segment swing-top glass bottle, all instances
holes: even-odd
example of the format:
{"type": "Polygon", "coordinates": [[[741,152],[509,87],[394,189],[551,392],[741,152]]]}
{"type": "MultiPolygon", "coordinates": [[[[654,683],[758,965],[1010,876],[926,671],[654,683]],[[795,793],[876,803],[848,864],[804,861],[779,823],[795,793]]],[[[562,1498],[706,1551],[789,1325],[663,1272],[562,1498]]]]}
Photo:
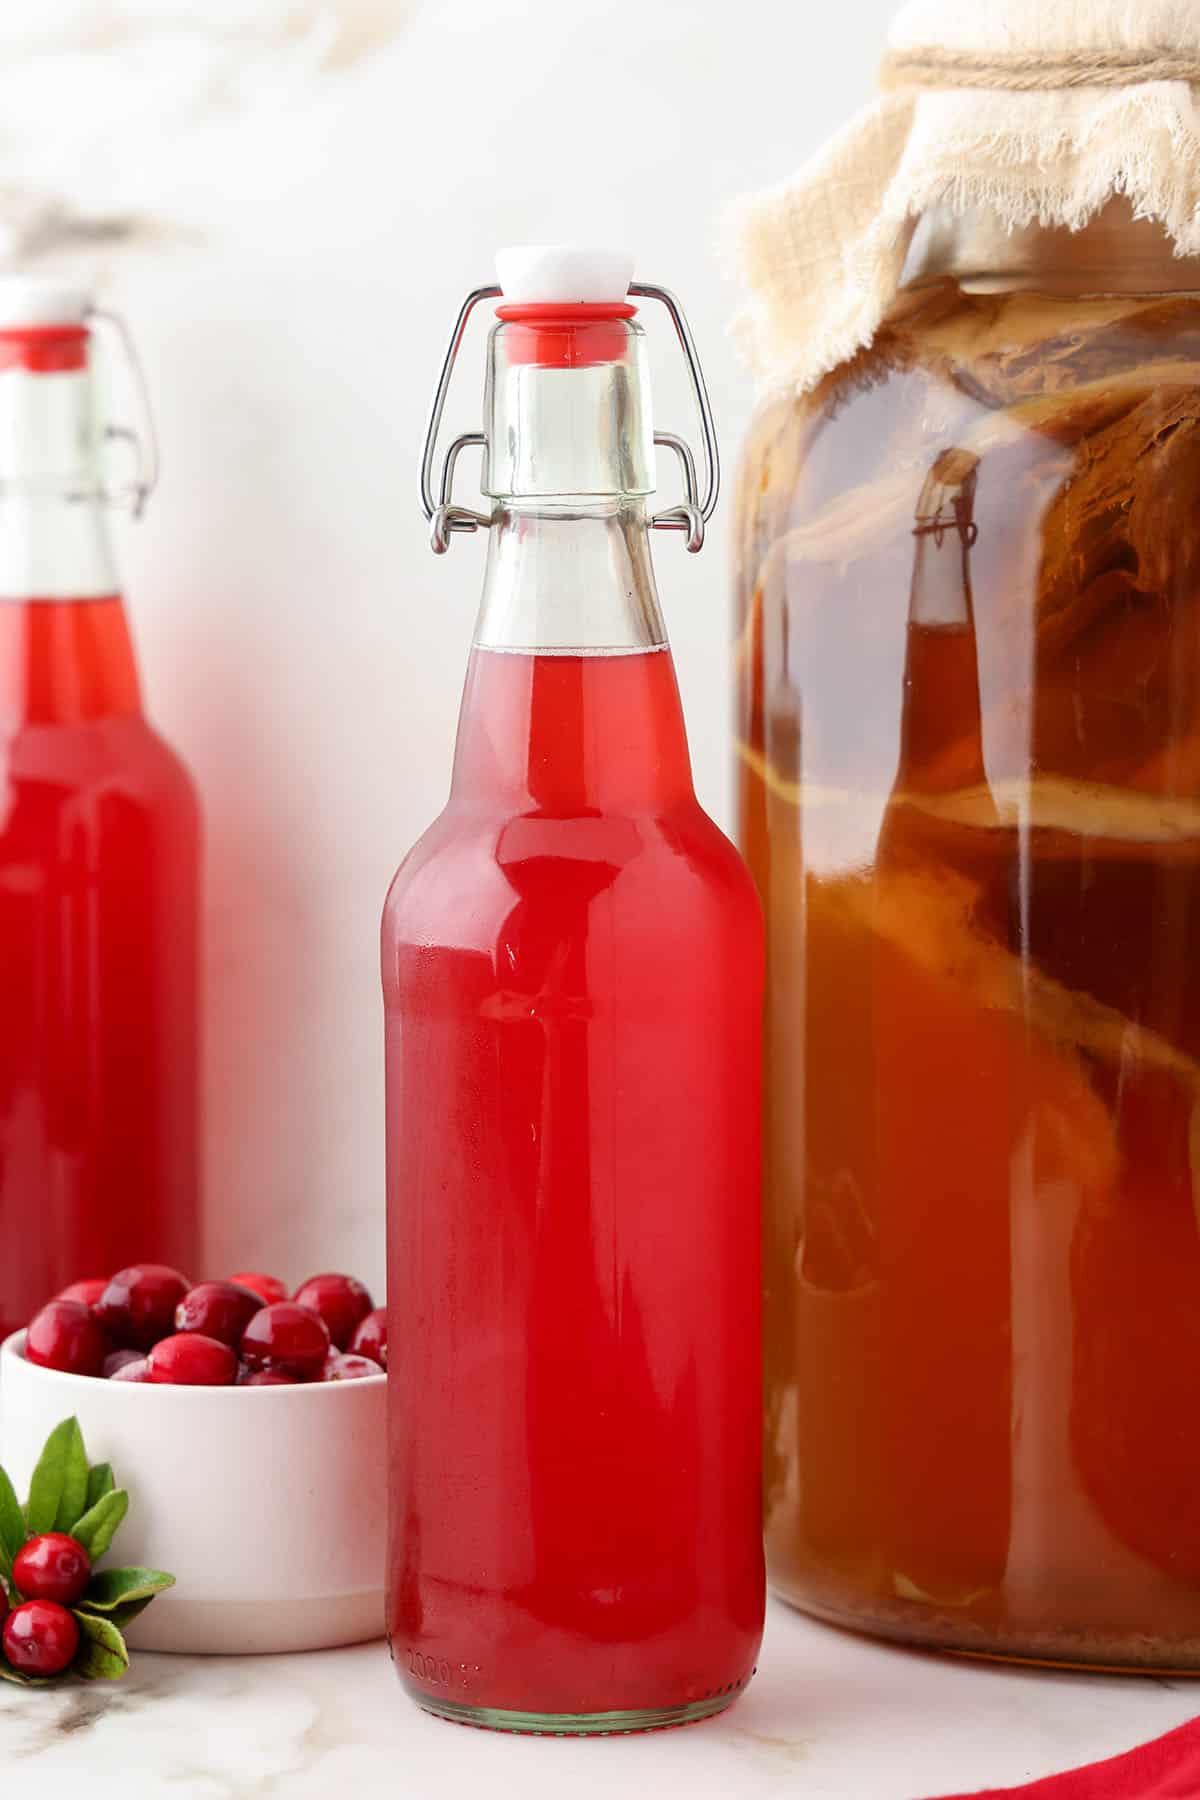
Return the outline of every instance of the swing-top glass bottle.
{"type": "Polygon", "coordinates": [[[146,721],[128,625],[109,542],[108,513],[114,501],[139,509],[153,479],[152,426],[145,416],[138,470],[124,487],[111,484],[135,433],[99,422],[91,364],[98,316],[86,291],[62,279],[0,276],[0,1243],[0,1332],[16,1329],[63,1286],[147,1258],[193,1268],[197,1233],[196,988],[199,822],[193,786],[181,762],[146,721]]]}
{"type": "MultiPolygon", "coordinates": [[[[489,348],[484,487],[495,503],[489,519],[452,505],[453,447],[439,505],[425,466],[437,548],[460,526],[490,525],[487,577],[463,700],[449,804],[400,868],[382,926],[387,1036],[391,1456],[390,1639],[399,1674],[419,1704],[448,1718],[514,1730],[599,1733],[686,1722],[725,1707],[750,1677],[761,1633],[759,1132],[761,921],[756,894],[737,853],[698,805],[649,551],[646,499],[656,482],[642,334],[629,298],[603,257],[514,256],[489,348]]],[[[717,482],[710,440],[705,495],[698,495],[686,446],[681,450],[690,499],[659,519],[698,545],[717,482]]]]}

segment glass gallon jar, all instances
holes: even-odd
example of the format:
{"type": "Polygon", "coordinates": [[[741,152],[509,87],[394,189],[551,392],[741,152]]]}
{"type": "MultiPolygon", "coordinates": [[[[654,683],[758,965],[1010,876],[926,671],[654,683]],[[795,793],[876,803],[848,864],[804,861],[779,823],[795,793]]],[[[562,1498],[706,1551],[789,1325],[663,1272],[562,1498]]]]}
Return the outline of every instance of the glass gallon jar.
{"type": "Polygon", "coordinates": [[[1200,267],[1115,201],[1087,229],[1002,233],[980,218],[922,224],[903,288],[870,346],[804,396],[773,399],[755,420],[742,467],[738,532],[741,836],[768,914],[766,1147],[766,1501],[769,1571],[780,1593],[825,1618],[895,1638],[985,1654],[1119,1667],[1200,1668],[1200,406],[1200,267]]]}

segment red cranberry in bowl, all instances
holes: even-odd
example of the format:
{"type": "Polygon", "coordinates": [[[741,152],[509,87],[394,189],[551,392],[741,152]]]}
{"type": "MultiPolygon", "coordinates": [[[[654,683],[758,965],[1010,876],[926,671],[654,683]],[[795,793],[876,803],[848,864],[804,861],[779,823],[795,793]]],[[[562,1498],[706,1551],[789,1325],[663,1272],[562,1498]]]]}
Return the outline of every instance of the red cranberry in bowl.
{"type": "Polygon", "coordinates": [[[251,1316],[265,1304],[262,1297],[251,1290],[226,1281],[202,1282],[190,1290],[179,1303],[175,1312],[175,1327],[179,1332],[197,1332],[236,1348],[251,1316]]]}
{"type": "Polygon", "coordinates": [[[286,1284],[271,1275],[254,1271],[232,1274],[228,1279],[231,1284],[258,1294],[266,1306],[288,1299],[288,1290],[286,1284]]]}
{"type": "Polygon", "coordinates": [[[12,1667],[28,1674],[47,1677],[58,1674],[70,1664],[78,1650],[79,1630],[75,1618],[65,1607],[53,1601],[34,1599],[17,1606],[6,1618],[0,1640],[5,1658],[12,1667]]]}
{"type": "Polygon", "coordinates": [[[107,1285],[107,1278],[90,1278],[76,1281],[62,1290],[55,1298],[73,1300],[90,1307],[95,1305],[107,1285]]]}
{"type": "Polygon", "coordinates": [[[344,1352],[336,1352],[327,1359],[320,1378],[324,1381],[343,1381],[381,1375],[383,1371],[380,1366],[368,1357],[344,1352]]]}
{"type": "Polygon", "coordinates": [[[210,1386],[232,1385],[237,1371],[237,1356],[232,1348],[216,1339],[194,1332],[181,1332],[158,1341],[147,1357],[149,1382],[162,1384],[210,1386]]]}
{"type": "Polygon", "coordinates": [[[311,1310],[325,1321],[332,1344],[339,1349],[346,1349],[359,1322],[372,1311],[373,1303],[367,1288],[353,1277],[328,1272],[309,1278],[293,1295],[294,1302],[311,1310]]]}
{"type": "Polygon", "coordinates": [[[118,1349],[105,1357],[101,1372],[105,1379],[113,1379],[121,1369],[145,1360],[141,1353],[132,1349],[118,1349]]]}
{"type": "Polygon", "coordinates": [[[320,1374],[330,1346],[329,1333],[322,1319],[305,1307],[293,1302],[284,1301],[265,1307],[251,1318],[243,1334],[240,1348],[242,1360],[253,1369],[276,1368],[303,1381],[317,1378],[320,1374]]]}
{"type": "Polygon", "coordinates": [[[42,1308],[30,1323],[26,1334],[25,1355],[28,1361],[42,1367],[84,1376],[100,1376],[109,1345],[105,1333],[88,1307],[75,1300],[54,1300],[42,1308]]]}
{"type": "Polygon", "coordinates": [[[148,1350],[173,1331],[176,1308],[191,1285],[181,1273],[166,1266],[147,1263],[129,1266],[112,1277],[94,1308],[97,1318],[117,1346],[148,1350]]]}
{"type": "Polygon", "coordinates": [[[271,1368],[253,1369],[244,1363],[238,1366],[237,1385],[248,1386],[298,1385],[296,1377],[280,1369],[271,1368]]]}
{"type": "Polygon", "coordinates": [[[386,1370],[387,1364],[387,1307],[380,1307],[369,1313],[359,1324],[350,1340],[349,1349],[353,1353],[369,1357],[386,1370]]]}
{"type": "Polygon", "coordinates": [[[112,1381],[125,1382],[148,1382],[151,1378],[148,1356],[142,1356],[135,1353],[132,1360],[115,1369],[108,1379],[112,1381]]]}
{"type": "Polygon", "coordinates": [[[64,1533],[55,1531],[38,1535],[28,1540],[12,1560],[12,1581],[22,1598],[50,1600],[69,1607],[81,1597],[90,1579],[91,1563],[87,1552],[76,1539],[64,1533]]]}

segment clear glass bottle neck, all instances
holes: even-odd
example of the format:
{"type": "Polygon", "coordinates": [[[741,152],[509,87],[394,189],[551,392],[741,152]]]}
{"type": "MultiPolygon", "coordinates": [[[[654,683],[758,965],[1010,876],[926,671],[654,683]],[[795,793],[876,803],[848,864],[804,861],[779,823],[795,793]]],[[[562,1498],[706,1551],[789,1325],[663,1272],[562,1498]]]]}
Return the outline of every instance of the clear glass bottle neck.
{"type": "MultiPolygon", "coordinates": [[[[923,489],[914,530],[914,553],[903,682],[901,740],[896,785],[901,792],[931,792],[986,786],[976,632],[971,581],[971,551],[977,531],[973,516],[975,483],[973,470],[964,481],[942,481],[936,468],[923,489]]],[[[954,451],[940,461],[951,462],[954,451]]]]}
{"type": "Polygon", "coordinates": [[[91,373],[86,367],[48,371],[11,366],[0,369],[0,603],[31,600],[90,600],[114,594],[118,586],[109,533],[91,373]]]}
{"type": "Polygon", "coordinates": [[[474,643],[480,648],[559,655],[620,655],[666,646],[666,637],[649,549],[645,502],[640,498],[625,496],[506,499],[497,505],[489,537],[487,568],[474,643]]]}
{"type": "Polygon", "coordinates": [[[663,813],[695,799],[684,722],[654,582],[644,504],[640,499],[599,497],[593,499],[506,501],[494,513],[483,598],[460,716],[450,804],[458,810],[569,817],[663,813]]]}
{"type": "Polygon", "coordinates": [[[78,598],[56,602],[42,598],[27,605],[0,605],[0,738],[27,725],[60,726],[140,716],[141,700],[136,662],[124,607],[115,595],[80,604],[78,598]]]}
{"type": "Polygon", "coordinates": [[[450,805],[507,817],[624,818],[686,804],[693,797],[686,735],[651,562],[645,497],[654,487],[653,448],[642,334],[630,319],[573,320],[539,317],[531,321],[505,321],[492,332],[486,407],[484,490],[494,499],[483,593],[459,725],[450,805]]]}

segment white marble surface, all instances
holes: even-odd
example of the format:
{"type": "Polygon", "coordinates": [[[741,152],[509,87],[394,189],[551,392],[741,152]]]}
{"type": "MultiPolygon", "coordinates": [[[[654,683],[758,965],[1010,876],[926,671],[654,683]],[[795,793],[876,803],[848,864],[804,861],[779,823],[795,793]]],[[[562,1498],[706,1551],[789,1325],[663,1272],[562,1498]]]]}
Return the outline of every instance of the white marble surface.
{"type": "Polygon", "coordinates": [[[446,1725],[421,1713],[401,1693],[382,1645],[310,1655],[253,1659],[201,1659],[142,1655],[120,1685],[0,1691],[0,1793],[49,1800],[233,1800],[330,1800],[436,1800],[547,1800],[679,1794],[690,1800],[746,1800],[803,1793],[804,1800],[911,1800],[981,1786],[1011,1784],[1118,1752],[1175,1726],[1200,1710],[1200,1683],[1025,1671],[944,1660],[882,1647],[818,1626],[775,1604],[758,1675],[742,1701],[721,1718],[680,1731],[601,1741],[525,1740],[446,1725]]]}

